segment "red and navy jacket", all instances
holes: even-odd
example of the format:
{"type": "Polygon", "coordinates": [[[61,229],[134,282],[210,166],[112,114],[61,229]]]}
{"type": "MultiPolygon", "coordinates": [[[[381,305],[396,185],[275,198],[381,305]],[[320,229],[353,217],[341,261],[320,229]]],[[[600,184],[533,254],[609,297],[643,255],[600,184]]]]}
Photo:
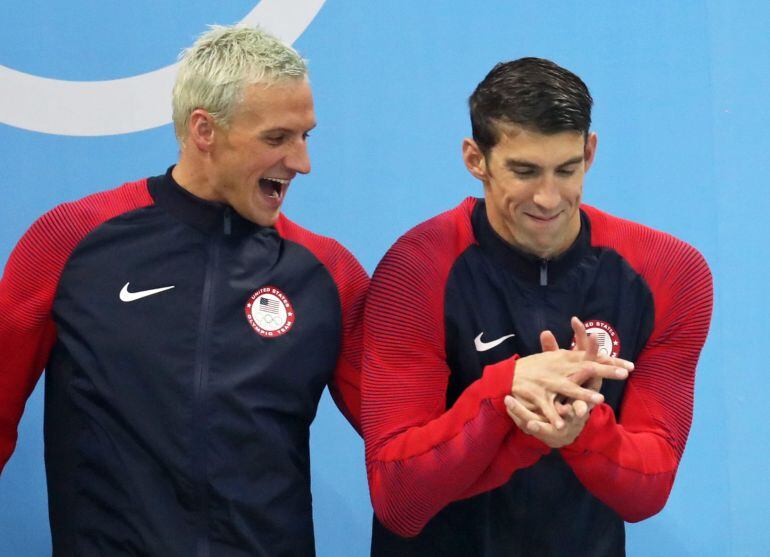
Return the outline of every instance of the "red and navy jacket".
{"type": "Polygon", "coordinates": [[[368,278],[353,256],[335,241],[310,233],[281,216],[274,227],[262,227],[242,218],[228,206],[198,199],[174,182],[169,171],[166,175],[138,181],[55,208],[36,222],[13,250],[0,283],[0,469],[15,447],[17,426],[26,400],[45,367],[45,454],[54,556],[125,556],[201,557],[306,556],[314,554],[309,468],[309,431],[323,388],[328,385],[336,402],[357,429],[360,410],[359,377],[362,333],[360,324],[368,278]]]}
{"type": "Polygon", "coordinates": [[[572,246],[555,260],[541,261],[511,247],[491,229],[483,201],[470,198],[454,209],[413,228],[390,249],[373,275],[366,308],[362,390],[362,418],[369,484],[375,515],[372,556],[502,556],[625,555],[624,521],[638,521],[657,513],[666,502],[690,428],[696,363],[708,331],[712,307],[712,282],[707,265],[695,249],[669,235],[609,215],[588,206],[581,206],[581,232],[572,246]],[[572,444],[556,451],[518,429],[506,412],[502,398],[510,393],[517,358],[540,352],[539,332],[550,329],[565,349],[572,343],[570,317],[580,317],[606,352],[635,362],[636,368],[627,381],[603,381],[604,403],[594,408],[583,431],[572,444]]]}

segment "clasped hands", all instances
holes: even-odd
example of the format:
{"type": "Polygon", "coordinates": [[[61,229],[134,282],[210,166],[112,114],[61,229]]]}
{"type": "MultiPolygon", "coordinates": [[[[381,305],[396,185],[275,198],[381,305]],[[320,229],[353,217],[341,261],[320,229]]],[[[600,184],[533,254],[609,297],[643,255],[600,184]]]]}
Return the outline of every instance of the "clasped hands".
{"type": "Polygon", "coordinates": [[[559,448],[572,443],[582,431],[594,406],[603,402],[604,398],[600,391],[603,379],[618,380],[626,379],[635,366],[632,362],[599,354],[597,340],[586,332],[585,326],[577,317],[573,317],[571,323],[575,338],[575,346],[570,350],[560,349],[553,334],[549,331],[543,331],[540,336],[542,352],[521,358],[517,361],[511,393],[503,399],[508,413],[522,431],[537,438],[550,447],[559,448]]]}

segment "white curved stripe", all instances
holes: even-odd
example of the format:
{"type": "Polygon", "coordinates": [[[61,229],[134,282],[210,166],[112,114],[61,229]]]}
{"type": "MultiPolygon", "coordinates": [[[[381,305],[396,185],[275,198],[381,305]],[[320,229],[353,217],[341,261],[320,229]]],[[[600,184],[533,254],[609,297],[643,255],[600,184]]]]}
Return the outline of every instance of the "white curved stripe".
{"type": "MultiPolygon", "coordinates": [[[[20,128],[44,133],[75,136],[100,136],[122,134],[154,128],[171,122],[171,92],[177,69],[176,63],[154,71],[120,79],[100,81],[69,81],[46,78],[25,73],[0,65],[0,122],[20,128]]],[[[325,0],[262,0],[238,24],[262,27],[290,45],[302,34],[321,8],[325,0]]]]}
{"type": "Polygon", "coordinates": [[[24,73],[0,66],[0,121],[12,126],[45,133],[75,136],[98,136],[120,134],[149,129],[166,124],[171,121],[170,94],[176,72],[176,64],[159,70],[127,78],[104,81],[68,81],[45,78],[24,73]]]}

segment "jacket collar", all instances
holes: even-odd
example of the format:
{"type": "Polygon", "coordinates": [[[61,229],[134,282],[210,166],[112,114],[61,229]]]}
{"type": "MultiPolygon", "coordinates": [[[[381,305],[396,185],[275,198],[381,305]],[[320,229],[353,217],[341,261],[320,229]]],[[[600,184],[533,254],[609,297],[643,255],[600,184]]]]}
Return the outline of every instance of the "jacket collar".
{"type": "Polygon", "coordinates": [[[527,282],[546,286],[555,282],[577,264],[582,257],[590,250],[590,223],[584,212],[580,210],[581,225],[578,237],[568,249],[557,257],[549,260],[545,260],[514,247],[500,237],[494,230],[488,220],[486,210],[485,201],[481,198],[474,208],[471,218],[473,230],[478,243],[482,250],[490,255],[493,260],[499,263],[527,282]]]}
{"type": "Polygon", "coordinates": [[[172,176],[173,164],[164,175],[148,178],[148,186],[149,192],[156,204],[162,207],[179,220],[207,234],[232,235],[241,235],[256,232],[262,227],[242,217],[228,205],[224,203],[208,201],[195,196],[176,182],[172,176]]]}

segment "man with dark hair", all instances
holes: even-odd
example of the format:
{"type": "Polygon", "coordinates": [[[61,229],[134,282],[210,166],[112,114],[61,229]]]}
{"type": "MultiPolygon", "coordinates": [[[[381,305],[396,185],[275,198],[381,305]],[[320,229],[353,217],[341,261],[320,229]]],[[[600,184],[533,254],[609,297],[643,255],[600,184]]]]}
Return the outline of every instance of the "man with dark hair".
{"type": "Polygon", "coordinates": [[[469,100],[473,139],[485,155],[498,142],[500,131],[497,124],[504,122],[532,127],[544,134],[551,134],[563,131],[580,131],[587,139],[591,121],[591,111],[593,100],[586,85],[579,77],[548,60],[536,58],[523,58],[510,62],[497,64],[477,87],[469,100]]]}
{"type": "Polygon", "coordinates": [[[579,77],[547,60],[526,58],[497,65],[469,98],[474,137],[463,140],[463,158],[468,171],[483,183],[484,199],[468,198],[457,207],[411,229],[389,250],[374,274],[367,302],[362,390],[362,417],[369,482],[375,514],[372,547],[373,556],[522,556],[625,555],[624,521],[638,521],[659,512],[668,497],[690,427],[695,367],[709,327],[712,304],[711,275],[698,251],[673,237],[581,204],[584,175],[594,160],[598,138],[590,130],[592,98],[579,77]]]}

